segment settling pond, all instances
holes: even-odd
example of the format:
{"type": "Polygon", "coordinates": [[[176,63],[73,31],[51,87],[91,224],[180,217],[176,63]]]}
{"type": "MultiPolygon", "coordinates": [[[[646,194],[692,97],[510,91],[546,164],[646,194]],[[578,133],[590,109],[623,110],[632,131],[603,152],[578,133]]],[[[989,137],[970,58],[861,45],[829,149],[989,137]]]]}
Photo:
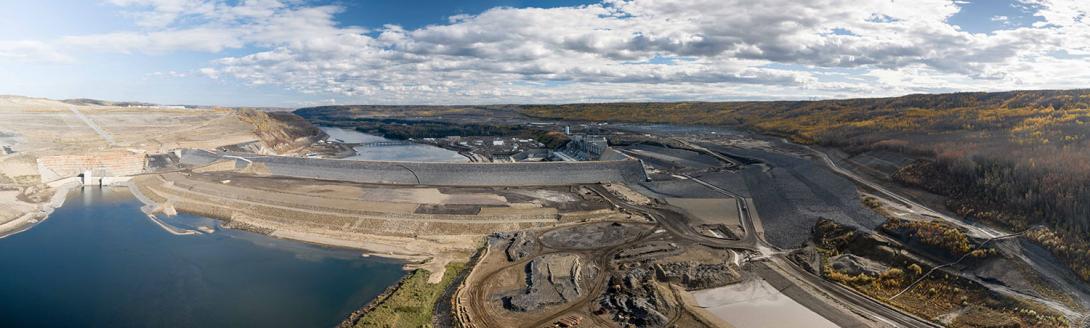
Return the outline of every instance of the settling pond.
{"type": "MultiPolygon", "coordinates": [[[[171,235],[149,220],[139,209],[142,204],[124,188],[88,189],[71,191],[66,203],[43,222],[29,230],[0,240],[0,327],[332,327],[404,275],[400,263],[372,258],[362,258],[358,252],[326,248],[235,230],[218,230],[212,234],[181,236],[171,235]]],[[[214,220],[183,214],[163,221],[182,227],[217,226],[214,220]]]]}
{"type": "Polygon", "coordinates": [[[836,324],[817,314],[783,294],[765,280],[755,279],[732,285],[692,292],[699,306],[703,307],[717,317],[738,328],[789,327],[838,328],[836,324]]]}
{"type": "MultiPolygon", "coordinates": [[[[358,160],[397,161],[442,162],[469,162],[468,158],[457,152],[435,146],[420,144],[412,144],[408,145],[400,145],[369,147],[355,146],[356,155],[343,159],[358,160]]],[[[353,130],[333,127],[319,127],[333,139],[338,139],[346,143],[370,143],[396,141],[377,136],[364,133],[353,130]]]]}

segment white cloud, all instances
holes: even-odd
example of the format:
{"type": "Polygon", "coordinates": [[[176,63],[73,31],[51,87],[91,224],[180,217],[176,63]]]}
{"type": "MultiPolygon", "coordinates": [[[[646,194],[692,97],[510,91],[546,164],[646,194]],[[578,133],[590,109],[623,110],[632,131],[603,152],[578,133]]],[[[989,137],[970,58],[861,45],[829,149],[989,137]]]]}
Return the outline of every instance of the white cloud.
{"type": "Polygon", "coordinates": [[[372,30],[341,26],[334,18],[343,8],[336,6],[313,6],[301,1],[145,0],[110,0],[140,25],[139,30],[61,38],[61,46],[120,53],[221,52],[228,49],[257,49],[246,55],[221,58],[196,71],[211,79],[230,79],[254,85],[271,85],[304,93],[346,97],[365,102],[390,103],[559,101],[666,99],[797,98],[815,96],[871,96],[935,90],[967,90],[1064,86],[1085,82],[1090,68],[1076,62],[1090,52],[1090,28],[1087,19],[1088,3],[1078,0],[1019,0],[1044,21],[1029,27],[1008,27],[988,33],[968,33],[946,21],[962,9],[964,2],[947,0],[675,0],[607,0],[601,4],[556,8],[495,8],[476,15],[453,15],[448,23],[409,30],[392,24],[372,30]],[[1061,49],[1074,58],[1054,58],[1061,49]],[[857,71],[847,75],[836,70],[857,71]]]}
{"type": "Polygon", "coordinates": [[[51,45],[45,42],[29,40],[23,40],[21,41],[0,41],[0,60],[27,63],[69,63],[75,61],[72,57],[61,52],[51,45]]]}
{"type": "Polygon", "coordinates": [[[519,98],[542,94],[539,89],[564,90],[569,97],[587,93],[593,83],[596,97],[630,98],[624,88],[635,88],[646,94],[672,97],[693,96],[680,90],[702,90],[720,98],[760,94],[767,95],[776,89],[819,93],[852,91],[865,96],[875,92],[874,80],[884,84],[884,91],[938,89],[945,78],[989,81],[1017,79],[1009,66],[1063,46],[1051,28],[1023,28],[976,34],[961,31],[945,21],[960,10],[960,6],[947,0],[907,1],[820,0],[803,3],[796,1],[609,1],[599,5],[546,9],[497,8],[474,16],[453,16],[449,24],[406,30],[396,26],[386,26],[374,37],[330,29],[312,35],[311,42],[330,40],[339,47],[318,49],[283,42],[275,49],[216,62],[226,75],[255,84],[278,84],[307,93],[332,93],[398,103],[406,95],[417,101],[491,101],[472,97],[519,98]],[[807,67],[858,67],[875,71],[870,80],[849,82],[823,82],[821,74],[779,69],[769,64],[786,64],[807,67]],[[884,72],[929,74],[927,79],[874,79],[884,72]],[[649,58],[694,58],[669,64],[650,64],[649,58]],[[528,82],[557,82],[578,87],[544,86],[528,82]],[[830,33],[835,29],[846,30],[848,35],[830,33]],[[612,92],[601,88],[612,85],[612,92]]]}
{"type": "Polygon", "coordinates": [[[147,33],[129,32],[122,32],[103,34],[65,37],[61,40],[66,45],[75,46],[81,49],[88,49],[100,51],[124,53],[128,54],[137,52],[159,54],[180,51],[218,52],[231,48],[239,48],[245,45],[244,41],[239,39],[235,30],[212,27],[198,27],[189,29],[151,32],[147,33]]]}
{"type": "Polygon", "coordinates": [[[205,67],[207,68],[202,68],[198,70],[199,73],[209,78],[214,79],[218,79],[220,75],[219,71],[213,68],[211,68],[205,67]]]}
{"type": "Polygon", "coordinates": [[[172,71],[157,71],[148,75],[154,77],[159,77],[180,78],[185,78],[190,76],[190,73],[186,72],[179,72],[170,70],[172,71]]]}

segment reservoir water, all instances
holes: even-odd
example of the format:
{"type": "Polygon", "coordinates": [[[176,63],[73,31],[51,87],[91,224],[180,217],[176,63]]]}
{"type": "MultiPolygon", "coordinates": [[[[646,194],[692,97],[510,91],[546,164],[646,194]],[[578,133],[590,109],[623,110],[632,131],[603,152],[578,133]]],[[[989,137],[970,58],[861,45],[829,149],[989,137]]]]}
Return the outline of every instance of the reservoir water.
{"type": "MultiPolygon", "coordinates": [[[[457,152],[435,146],[420,144],[411,144],[409,145],[401,145],[368,147],[362,146],[354,147],[357,155],[345,158],[355,160],[400,161],[445,162],[469,162],[468,158],[457,152]]],[[[368,143],[394,141],[380,136],[371,135],[353,130],[333,127],[319,127],[334,139],[338,139],[346,143],[368,143]]]]}
{"type": "MultiPolygon", "coordinates": [[[[29,230],[0,240],[0,327],[332,327],[381,292],[404,274],[399,263],[375,258],[362,258],[358,252],[326,248],[235,230],[219,230],[211,234],[180,236],[169,234],[146,217],[139,209],[142,204],[123,188],[88,188],[71,192],[67,201],[46,220],[29,230]]],[[[216,226],[213,220],[184,214],[163,220],[182,227],[216,226]]]]}

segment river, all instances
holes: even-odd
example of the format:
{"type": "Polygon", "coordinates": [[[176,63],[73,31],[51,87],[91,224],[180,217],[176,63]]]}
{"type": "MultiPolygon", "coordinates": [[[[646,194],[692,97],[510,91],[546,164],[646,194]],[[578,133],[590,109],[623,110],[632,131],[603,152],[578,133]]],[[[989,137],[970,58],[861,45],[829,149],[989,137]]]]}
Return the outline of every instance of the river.
{"type": "MultiPolygon", "coordinates": [[[[468,158],[457,152],[435,146],[420,144],[402,145],[369,147],[359,146],[355,147],[356,155],[344,159],[358,160],[399,161],[442,162],[469,162],[468,158]]],[[[333,127],[319,127],[333,139],[338,139],[346,143],[368,143],[394,141],[383,137],[364,133],[353,130],[333,127]]]]}
{"type": "MultiPolygon", "coordinates": [[[[43,222],[29,230],[0,240],[0,296],[4,301],[0,309],[0,327],[331,327],[380,293],[404,274],[399,263],[375,258],[364,258],[354,251],[327,248],[235,230],[219,230],[211,234],[180,236],[169,234],[146,217],[139,209],[142,204],[123,188],[72,190],[66,203],[43,222]]],[[[214,220],[184,214],[163,220],[169,224],[192,228],[202,225],[217,226],[214,220]]]]}

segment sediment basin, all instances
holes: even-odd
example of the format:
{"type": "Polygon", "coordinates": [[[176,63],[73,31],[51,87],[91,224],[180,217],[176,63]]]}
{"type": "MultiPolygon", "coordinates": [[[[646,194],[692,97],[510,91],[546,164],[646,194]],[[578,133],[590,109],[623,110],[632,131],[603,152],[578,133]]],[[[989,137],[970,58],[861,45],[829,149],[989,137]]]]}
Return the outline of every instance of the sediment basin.
{"type": "Polygon", "coordinates": [[[764,280],[750,280],[742,283],[711,289],[697,291],[693,293],[698,305],[705,308],[714,315],[738,328],[793,327],[836,328],[837,325],[815,313],[780,292],[764,280]]]}

